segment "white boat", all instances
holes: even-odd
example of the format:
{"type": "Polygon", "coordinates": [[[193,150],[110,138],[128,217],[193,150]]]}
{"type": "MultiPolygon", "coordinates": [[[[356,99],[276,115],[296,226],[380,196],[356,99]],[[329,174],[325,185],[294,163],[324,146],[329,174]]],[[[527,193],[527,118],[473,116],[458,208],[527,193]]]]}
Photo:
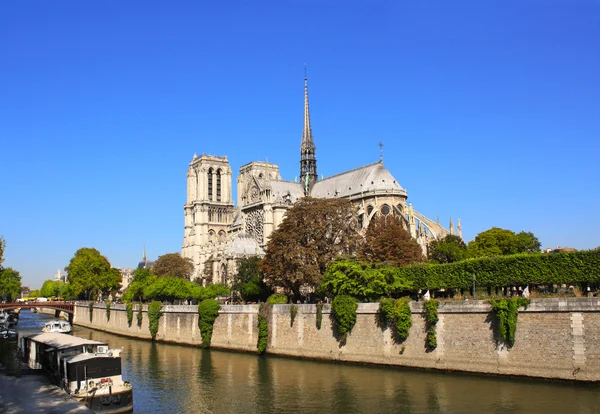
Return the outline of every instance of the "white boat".
{"type": "Polygon", "coordinates": [[[42,332],[49,333],[51,332],[56,333],[71,333],[72,329],[71,325],[68,321],[60,320],[51,321],[46,323],[42,329],[42,332]]]}
{"type": "Polygon", "coordinates": [[[54,383],[60,386],[73,398],[90,408],[92,412],[112,414],[129,412],[133,410],[133,389],[129,382],[123,380],[121,372],[121,349],[110,349],[106,343],[81,338],[60,333],[39,333],[34,335],[19,337],[19,345],[25,362],[31,369],[42,369],[46,371],[54,383]]]}

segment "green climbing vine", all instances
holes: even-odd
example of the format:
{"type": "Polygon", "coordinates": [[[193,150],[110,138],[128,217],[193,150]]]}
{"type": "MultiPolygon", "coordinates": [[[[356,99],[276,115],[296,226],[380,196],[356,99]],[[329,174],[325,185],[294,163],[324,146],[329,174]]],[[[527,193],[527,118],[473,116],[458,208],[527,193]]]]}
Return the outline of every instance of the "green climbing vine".
{"type": "Polygon", "coordinates": [[[358,304],[355,298],[345,295],[339,295],[334,298],[332,302],[332,309],[333,315],[337,324],[340,344],[345,346],[348,333],[351,331],[356,322],[356,313],[358,304]]]}
{"type": "Polygon", "coordinates": [[[258,334],[257,349],[259,354],[263,354],[266,351],[268,340],[269,331],[267,321],[262,315],[258,315],[258,334]]]}
{"type": "Polygon", "coordinates": [[[111,302],[106,302],[106,312],[107,322],[110,321],[111,307],[111,302]]]}
{"type": "Polygon", "coordinates": [[[298,310],[298,309],[297,305],[293,304],[291,305],[290,314],[290,326],[293,327],[294,323],[298,310]]]}
{"type": "Polygon", "coordinates": [[[515,340],[518,311],[519,307],[527,307],[529,303],[529,299],[518,297],[514,297],[509,299],[498,299],[489,301],[496,316],[498,321],[499,336],[511,347],[514,345],[515,340]]]}
{"type": "Polygon", "coordinates": [[[131,327],[133,319],[133,304],[130,302],[128,302],[126,306],[126,309],[128,326],[131,327]]]}
{"type": "Polygon", "coordinates": [[[137,322],[137,323],[139,329],[142,325],[143,317],[143,304],[140,302],[138,305],[137,322]]]}
{"type": "Polygon", "coordinates": [[[402,342],[408,338],[410,328],[412,325],[412,315],[408,299],[404,298],[399,299],[385,298],[380,301],[379,313],[385,324],[385,326],[392,326],[397,342],[402,342]]]}
{"type": "Polygon", "coordinates": [[[323,305],[322,303],[318,303],[316,306],[317,313],[316,314],[316,325],[317,329],[321,330],[322,320],[322,313],[323,305]]]}
{"type": "Polygon", "coordinates": [[[93,316],[94,302],[92,301],[90,301],[88,305],[89,313],[89,320],[91,324],[93,320],[93,316]]]}
{"type": "Polygon", "coordinates": [[[211,343],[214,323],[218,316],[218,313],[221,306],[217,300],[213,299],[205,299],[199,303],[198,308],[199,319],[198,320],[198,325],[200,330],[202,341],[202,346],[205,348],[209,348],[211,343]]]}
{"type": "Polygon", "coordinates": [[[158,301],[153,301],[148,308],[149,330],[151,334],[152,339],[155,339],[157,333],[159,328],[159,320],[161,316],[162,303],[158,301]]]}
{"type": "Polygon", "coordinates": [[[428,351],[433,351],[437,347],[436,326],[439,319],[438,314],[438,301],[433,299],[425,302],[424,306],[426,323],[427,334],[426,339],[426,346],[428,351]]]}

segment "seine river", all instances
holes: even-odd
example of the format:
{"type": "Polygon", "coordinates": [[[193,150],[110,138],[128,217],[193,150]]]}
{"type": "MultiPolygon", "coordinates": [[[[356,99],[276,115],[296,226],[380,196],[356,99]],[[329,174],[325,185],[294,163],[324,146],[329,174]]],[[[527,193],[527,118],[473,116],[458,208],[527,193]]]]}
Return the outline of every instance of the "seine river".
{"type": "MultiPolygon", "coordinates": [[[[123,376],[134,385],[134,413],[418,413],[600,413],[600,385],[575,384],[564,382],[492,377],[359,365],[349,365],[229,352],[136,340],[75,326],[74,335],[106,342],[113,348],[122,348],[123,376]]],[[[24,311],[19,324],[30,325],[43,324],[48,317],[24,311]]]]}

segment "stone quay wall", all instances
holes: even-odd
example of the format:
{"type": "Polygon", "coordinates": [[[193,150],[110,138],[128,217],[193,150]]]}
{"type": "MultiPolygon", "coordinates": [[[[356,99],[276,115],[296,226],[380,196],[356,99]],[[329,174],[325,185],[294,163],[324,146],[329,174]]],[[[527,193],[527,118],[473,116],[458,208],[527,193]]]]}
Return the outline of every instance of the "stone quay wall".
{"type": "MultiPolygon", "coordinates": [[[[298,310],[293,326],[291,323],[291,305],[274,305],[270,314],[267,354],[325,360],[376,364],[501,375],[511,375],[583,381],[600,381],[600,298],[566,298],[562,299],[533,299],[528,308],[519,312],[515,343],[511,349],[497,339],[497,321],[487,301],[440,302],[438,310],[437,337],[438,347],[429,353],[425,346],[426,334],[423,303],[411,303],[412,325],[407,339],[399,344],[394,341],[390,327],[380,327],[378,315],[379,303],[358,304],[357,321],[344,346],[340,346],[336,338],[337,333],[329,305],[323,305],[321,329],[316,326],[316,305],[296,305],[298,310]]],[[[213,329],[212,347],[231,350],[255,352],[258,338],[258,305],[223,305],[213,329]]],[[[93,320],[89,322],[89,306],[81,305],[76,307],[74,324],[142,339],[151,339],[148,327],[147,306],[143,307],[144,316],[141,326],[137,326],[137,304],[131,326],[127,322],[125,305],[112,305],[110,321],[107,321],[105,305],[95,304],[93,311],[93,320]]],[[[195,306],[163,306],[156,340],[197,346],[201,345],[197,310],[195,306]]]]}

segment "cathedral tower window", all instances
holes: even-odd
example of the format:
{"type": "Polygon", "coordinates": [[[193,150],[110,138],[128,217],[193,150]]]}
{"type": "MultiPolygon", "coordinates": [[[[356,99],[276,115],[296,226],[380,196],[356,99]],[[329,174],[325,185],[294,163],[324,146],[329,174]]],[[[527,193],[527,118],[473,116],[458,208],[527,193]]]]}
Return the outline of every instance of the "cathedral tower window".
{"type": "Polygon", "coordinates": [[[216,201],[221,201],[221,171],[219,168],[216,173],[216,201]]]}
{"type": "Polygon", "coordinates": [[[390,214],[390,208],[387,204],[383,204],[381,208],[381,212],[384,216],[388,216],[386,215],[390,214]]]}
{"type": "Polygon", "coordinates": [[[212,191],[213,193],[213,169],[211,168],[209,168],[208,173],[208,200],[211,201],[213,200],[212,191]]]}

